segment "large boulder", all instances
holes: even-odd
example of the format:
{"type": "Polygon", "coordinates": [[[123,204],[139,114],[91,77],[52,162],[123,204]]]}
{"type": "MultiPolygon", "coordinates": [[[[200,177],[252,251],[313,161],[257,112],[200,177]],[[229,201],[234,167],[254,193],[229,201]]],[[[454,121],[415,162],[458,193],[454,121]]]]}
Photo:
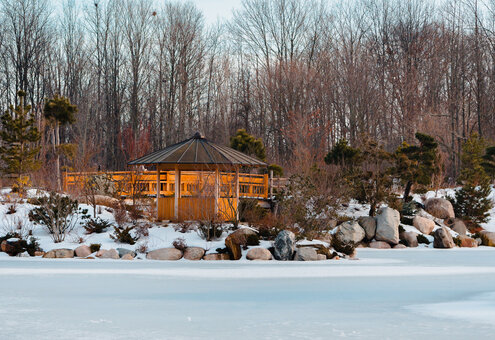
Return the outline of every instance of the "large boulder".
{"type": "Polygon", "coordinates": [[[480,234],[482,242],[482,245],[485,246],[495,247],[495,232],[482,231],[480,234]]]}
{"type": "Polygon", "coordinates": [[[336,238],[342,243],[347,244],[351,243],[356,245],[364,239],[366,235],[364,230],[357,221],[348,221],[343,223],[338,227],[337,231],[334,236],[336,238]]]}
{"type": "Polygon", "coordinates": [[[205,253],[205,249],[204,249],[200,247],[187,247],[184,252],[183,257],[188,260],[194,260],[194,261],[202,259],[205,253]]]}
{"type": "Polygon", "coordinates": [[[308,247],[297,248],[294,258],[295,261],[316,261],[318,260],[318,256],[317,252],[314,248],[308,247]]]}
{"type": "Polygon", "coordinates": [[[230,260],[230,257],[228,253],[212,253],[214,254],[210,254],[204,255],[203,260],[209,261],[214,260],[230,260]]]}
{"type": "Polygon", "coordinates": [[[100,250],[99,253],[98,257],[102,259],[120,259],[119,253],[118,253],[116,249],[109,249],[107,250],[100,250]]]}
{"type": "Polygon", "coordinates": [[[382,241],[371,241],[369,245],[370,248],[379,249],[390,249],[391,247],[389,243],[382,241]]]}
{"type": "Polygon", "coordinates": [[[460,242],[460,247],[468,247],[472,248],[474,247],[478,247],[478,243],[476,240],[464,235],[459,235],[458,238],[460,242]]]}
{"type": "Polygon", "coordinates": [[[74,256],[74,251],[71,249],[54,249],[49,251],[43,255],[43,258],[73,258],[74,256]]]}
{"type": "Polygon", "coordinates": [[[249,260],[270,260],[272,259],[272,255],[270,251],[269,250],[265,248],[257,247],[258,248],[253,248],[248,251],[246,257],[249,260]]]}
{"type": "Polygon", "coordinates": [[[462,220],[458,219],[455,219],[451,227],[451,229],[461,235],[465,236],[467,233],[467,228],[465,224],[462,220]]]}
{"type": "Polygon", "coordinates": [[[183,255],[181,251],[175,248],[161,248],[149,252],[146,256],[147,259],[156,260],[166,260],[173,261],[181,259],[183,255]]]}
{"type": "Polygon", "coordinates": [[[392,248],[395,249],[405,249],[408,247],[403,244],[400,244],[400,243],[396,245],[392,248]]]}
{"type": "Polygon", "coordinates": [[[76,257],[86,257],[90,255],[91,254],[91,250],[90,250],[89,246],[85,245],[80,245],[82,246],[77,247],[74,251],[76,257]]]}
{"type": "Polygon", "coordinates": [[[403,232],[402,234],[402,238],[408,247],[418,247],[418,245],[417,234],[414,232],[403,232]]]}
{"type": "Polygon", "coordinates": [[[358,222],[365,232],[365,236],[367,240],[371,240],[375,237],[376,231],[376,221],[374,217],[370,216],[362,216],[358,218],[358,222]]]}
{"type": "Polygon", "coordinates": [[[294,255],[295,247],[295,236],[293,232],[286,230],[282,230],[277,236],[274,241],[274,256],[276,260],[287,261],[292,260],[294,255]]]}
{"type": "Polygon", "coordinates": [[[431,198],[426,200],[425,205],[425,209],[427,212],[435,217],[442,219],[454,218],[455,216],[454,210],[451,202],[446,199],[442,198],[431,198]]]}
{"type": "Polygon", "coordinates": [[[242,256],[242,251],[241,246],[247,245],[249,237],[257,237],[257,233],[251,229],[247,228],[242,228],[235,231],[228,236],[225,240],[225,244],[233,260],[239,260],[242,256]]]}
{"type": "Polygon", "coordinates": [[[455,244],[451,235],[450,231],[445,227],[441,227],[436,230],[434,234],[434,248],[452,248],[456,245],[455,244]]]}
{"type": "Polygon", "coordinates": [[[428,235],[432,232],[435,227],[435,223],[434,221],[427,218],[416,215],[413,219],[413,226],[422,233],[428,235]]]}
{"type": "Polygon", "coordinates": [[[400,214],[398,211],[388,207],[383,207],[379,212],[377,216],[377,226],[375,239],[378,241],[384,241],[390,244],[395,245],[399,243],[399,234],[400,214]]]}

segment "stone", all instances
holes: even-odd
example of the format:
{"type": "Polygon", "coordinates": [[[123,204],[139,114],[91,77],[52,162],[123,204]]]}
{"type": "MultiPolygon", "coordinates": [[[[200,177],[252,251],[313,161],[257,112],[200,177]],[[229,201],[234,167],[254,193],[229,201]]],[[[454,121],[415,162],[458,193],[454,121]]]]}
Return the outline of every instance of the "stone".
{"type": "Polygon", "coordinates": [[[133,257],[132,253],[128,253],[124,254],[121,258],[121,260],[132,260],[134,259],[134,255],[133,257]]]}
{"type": "Polygon", "coordinates": [[[214,260],[230,260],[230,258],[229,254],[225,253],[214,253],[210,254],[204,255],[203,260],[209,261],[214,260]]]}
{"type": "Polygon", "coordinates": [[[9,242],[6,240],[4,240],[0,245],[0,247],[1,251],[6,253],[10,255],[11,254],[15,251],[15,247],[9,242]]]}
{"type": "Polygon", "coordinates": [[[408,247],[402,244],[398,244],[394,246],[393,249],[405,249],[408,247]]]}
{"type": "Polygon", "coordinates": [[[318,255],[315,249],[310,247],[301,247],[303,248],[299,248],[296,250],[294,260],[297,261],[317,261],[318,259],[318,255]]]}
{"type": "Polygon", "coordinates": [[[133,258],[137,255],[136,254],[134,251],[124,248],[117,248],[116,251],[117,251],[120,258],[127,254],[131,254],[133,258]]]}
{"type": "Polygon", "coordinates": [[[467,247],[471,248],[478,247],[478,243],[476,240],[464,235],[459,235],[458,238],[460,241],[460,246],[463,247],[467,247]]]}
{"type": "Polygon", "coordinates": [[[188,260],[194,260],[192,261],[200,260],[202,259],[205,253],[205,251],[203,248],[199,247],[187,247],[184,252],[183,257],[188,260]]]}
{"type": "Polygon", "coordinates": [[[364,229],[365,233],[365,236],[367,240],[371,240],[375,237],[376,233],[376,220],[374,217],[370,216],[362,216],[358,218],[358,222],[360,226],[364,229]]]}
{"type": "Polygon", "coordinates": [[[166,260],[173,261],[181,259],[183,255],[181,251],[175,248],[161,248],[149,252],[146,256],[147,259],[156,260],[166,260]]]}
{"type": "Polygon", "coordinates": [[[452,226],[451,227],[452,230],[456,232],[460,235],[465,236],[467,233],[467,228],[465,224],[462,220],[458,219],[455,219],[452,226]]]}
{"type": "Polygon", "coordinates": [[[274,256],[276,260],[287,261],[292,260],[295,249],[295,236],[293,232],[286,230],[282,230],[276,237],[274,241],[274,256]]]}
{"type": "Polygon", "coordinates": [[[404,240],[408,247],[418,247],[417,233],[413,232],[403,232],[402,235],[402,239],[404,240]]]}
{"type": "Polygon", "coordinates": [[[440,249],[452,248],[456,245],[455,244],[449,230],[445,227],[442,227],[437,229],[434,233],[434,248],[442,248],[440,249]]]}
{"type": "Polygon", "coordinates": [[[225,240],[225,244],[233,260],[238,260],[242,257],[242,253],[241,246],[247,245],[247,240],[250,235],[258,236],[254,230],[247,228],[241,228],[228,235],[225,240]]]}
{"type": "Polygon", "coordinates": [[[225,245],[229,252],[229,253],[233,260],[239,260],[242,256],[242,250],[240,244],[235,243],[234,239],[227,237],[225,240],[225,245]]]}
{"type": "Polygon", "coordinates": [[[383,207],[378,213],[376,221],[377,221],[377,226],[375,239],[378,241],[384,241],[390,244],[395,245],[399,243],[399,234],[400,214],[397,210],[387,207],[383,207]]]}
{"type": "Polygon", "coordinates": [[[442,219],[455,218],[454,210],[451,202],[443,198],[431,198],[426,200],[425,205],[425,209],[427,212],[435,217],[442,219]]]}
{"type": "Polygon", "coordinates": [[[416,215],[413,219],[413,226],[422,233],[428,235],[432,232],[435,227],[435,223],[434,221],[427,218],[416,215]]]}
{"type": "Polygon", "coordinates": [[[91,250],[90,250],[89,246],[85,245],[81,245],[74,250],[76,258],[77,257],[86,257],[90,255],[91,254],[91,250]]]}
{"type": "Polygon", "coordinates": [[[371,241],[369,245],[370,248],[379,249],[390,249],[391,247],[389,243],[382,241],[371,241]]]}
{"type": "Polygon", "coordinates": [[[96,255],[100,258],[103,259],[119,259],[120,257],[118,251],[114,249],[110,249],[108,250],[104,250],[100,255],[96,255]]]}
{"type": "Polygon", "coordinates": [[[348,221],[339,225],[337,231],[334,236],[336,238],[342,243],[347,244],[353,244],[357,245],[359,243],[364,239],[366,235],[364,230],[357,221],[348,221]]]}
{"type": "Polygon", "coordinates": [[[53,250],[51,250],[47,252],[43,255],[43,258],[56,258],[55,253],[55,251],[53,250]]]}
{"type": "Polygon", "coordinates": [[[323,254],[317,254],[317,260],[320,261],[325,260],[328,258],[323,254]]]}
{"type": "Polygon", "coordinates": [[[482,241],[482,245],[485,246],[495,247],[495,232],[481,231],[480,233],[480,237],[482,241]]]}
{"type": "Polygon", "coordinates": [[[74,256],[74,251],[71,249],[55,249],[55,257],[58,258],[73,258],[74,256]]]}
{"type": "Polygon", "coordinates": [[[34,256],[38,257],[36,256],[41,256],[45,255],[45,252],[43,251],[35,251],[34,254],[34,256]]]}
{"type": "Polygon", "coordinates": [[[246,257],[249,260],[270,260],[272,259],[272,255],[270,251],[269,250],[265,248],[257,247],[258,248],[253,248],[248,250],[246,257]]]}

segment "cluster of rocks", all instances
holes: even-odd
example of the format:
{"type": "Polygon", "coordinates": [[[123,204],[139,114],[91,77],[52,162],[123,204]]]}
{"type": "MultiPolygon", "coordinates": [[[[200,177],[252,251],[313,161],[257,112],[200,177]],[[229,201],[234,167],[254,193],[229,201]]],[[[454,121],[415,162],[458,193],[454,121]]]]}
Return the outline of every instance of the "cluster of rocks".
{"type": "Polygon", "coordinates": [[[47,252],[42,255],[43,258],[75,258],[73,257],[88,259],[93,259],[97,258],[104,259],[112,259],[133,260],[137,254],[133,251],[128,249],[123,248],[111,249],[101,249],[96,252],[92,253],[90,247],[86,245],[82,245],[74,249],[68,249],[64,248],[58,249],[54,249],[47,252]]]}

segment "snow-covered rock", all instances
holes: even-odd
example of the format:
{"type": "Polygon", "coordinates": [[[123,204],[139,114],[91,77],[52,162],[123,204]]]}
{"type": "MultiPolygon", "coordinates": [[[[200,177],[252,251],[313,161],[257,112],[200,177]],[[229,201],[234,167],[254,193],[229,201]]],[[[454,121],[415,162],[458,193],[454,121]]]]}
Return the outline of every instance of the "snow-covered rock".
{"type": "Polygon", "coordinates": [[[399,234],[400,214],[398,211],[388,207],[383,207],[379,212],[377,216],[377,227],[375,239],[378,241],[384,241],[393,245],[398,244],[399,242],[399,234]]]}
{"type": "Polygon", "coordinates": [[[430,214],[436,217],[441,219],[454,218],[455,216],[453,207],[450,201],[444,198],[434,197],[426,200],[425,205],[425,210],[430,214]]]}

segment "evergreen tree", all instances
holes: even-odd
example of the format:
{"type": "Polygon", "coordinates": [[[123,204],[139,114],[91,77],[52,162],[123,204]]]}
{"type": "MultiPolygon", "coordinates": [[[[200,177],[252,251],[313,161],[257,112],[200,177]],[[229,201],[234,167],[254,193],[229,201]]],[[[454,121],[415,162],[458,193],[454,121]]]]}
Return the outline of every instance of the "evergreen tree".
{"type": "Polygon", "coordinates": [[[14,174],[18,176],[19,183],[23,182],[22,176],[28,173],[39,169],[41,163],[36,158],[40,148],[35,144],[40,140],[41,136],[35,124],[35,121],[30,112],[32,106],[24,105],[25,92],[21,90],[16,94],[19,96],[20,104],[15,107],[12,104],[6,112],[1,116],[1,120],[3,128],[0,134],[2,141],[2,145],[0,149],[1,158],[4,164],[2,171],[7,174],[14,174]]]}
{"type": "Polygon", "coordinates": [[[470,229],[479,227],[481,223],[487,222],[489,217],[489,211],[494,204],[488,197],[491,191],[490,180],[482,165],[483,159],[484,140],[474,133],[463,145],[461,159],[461,174],[458,180],[462,184],[462,188],[456,191],[455,199],[451,199],[457,217],[461,218],[466,221],[470,229]]]}
{"type": "Polygon", "coordinates": [[[60,126],[72,124],[77,120],[75,116],[78,110],[76,105],[71,104],[69,99],[56,94],[52,99],[45,99],[44,116],[48,120],[52,127],[52,139],[53,151],[56,156],[56,169],[58,190],[61,190],[60,158],[60,154],[66,150],[71,149],[69,145],[60,144],[60,126]]]}
{"type": "Polygon", "coordinates": [[[325,157],[324,161],[328,164],[332,164],[344,166],[349,166],[354,164],[358,158],[360,149],[355,149],[348,145],[348,140],[342,139],[336,143],[330,151],[325,157]]]}
{"type": "Polygon", "coordinates": [[[495,180],[495,146],[493,146],[486,148],[485,153],[483,157],[482,165],[486,173],[491,177],[492,181],[495,180]]]}
{"type": "Polygon", "coordinates": [[[263,143],[261,138],[257,138],[247,133],[246,129],[240,129],[236,131],[236,135],[230,138],[230,146],[234,149],[242,152],[248,155],[256,157],[263,161],[266,161],[266,151],[263,143]]]}
{"type": "Polygon", "coordinates": [[[433,137],[418,132],[414,135],[419,142],[419,145],[410,145],[404,142],[395,152],[396,164],[395,172],[401,180],[405,186],[403,198],[404,202],[408,201],[412,187],[416,184],[427,186],[431,184],[433,176],[441,171],[440,160],[438,152],[438,144],[433,137]]]}

